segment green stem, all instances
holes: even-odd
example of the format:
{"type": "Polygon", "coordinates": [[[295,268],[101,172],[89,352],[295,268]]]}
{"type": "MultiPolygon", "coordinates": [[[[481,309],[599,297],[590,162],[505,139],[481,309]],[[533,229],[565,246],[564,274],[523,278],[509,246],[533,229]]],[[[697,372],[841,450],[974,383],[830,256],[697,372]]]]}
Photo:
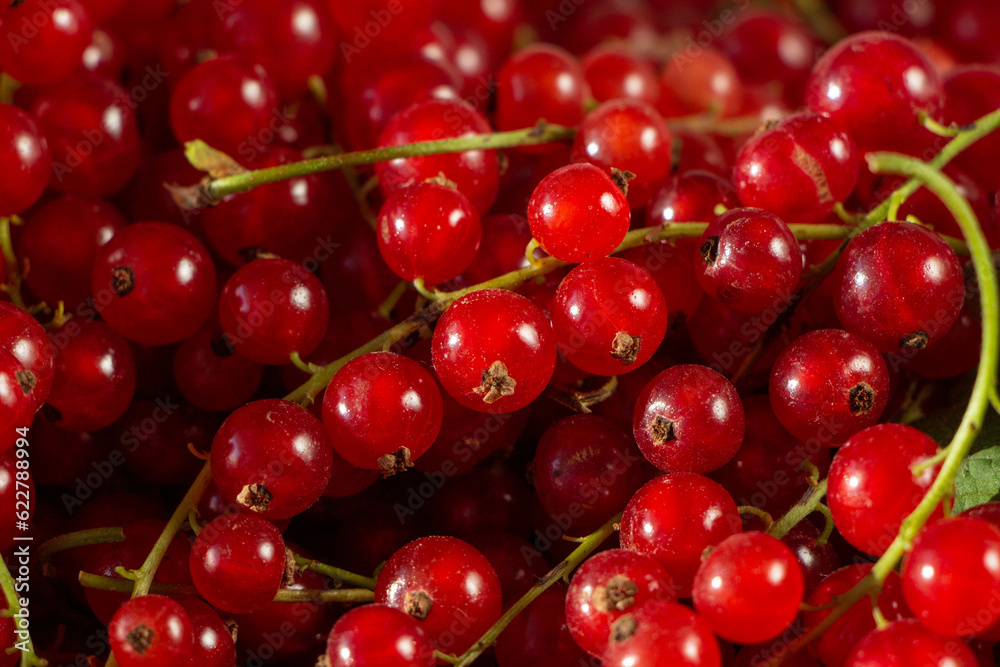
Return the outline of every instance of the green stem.
{"type": "Polygon", "coordinates": [[[98,544],[121,542],[125,540],[122,527],[105,527],[72,532],[60,535],[52,538],[41,545],[37,553],[40,562],[44,564],[49,561],[57,553],[74,548],[98,544]]]}
{"type": "MultiPolygon", "coordinates": [[[[7,601],[7,609],[4,613],[5,616],[19,617],[22,607],[21,603],[22,599],[15,588],[15,581],[2,557],[0,557],[0,586],[7,601]]],[[[21,667],[43,667],[49,663],[37,655],[34,650],[34,646],[30,636],[26,634],[23,641],[19,636],[15,634],[15,642],[22,645],[26,645],[27,650],[21,652],[21,658],[20,663],[21,667]]],[[[27,634],[27,628],[23,631],[27,634]]],[[[15,630],[17,623],[15,621],[15,630]]],[[[0,647],[4,649],[9,647],[0,647]]]]}
{"type": "Polygon", "coordinates": [[[218,203],[226,196],[247,191],[256,186],[315,173],[402,158],[454,153],[475,150],[509,148],[519,146],[544,144],[571,140],[575,134],[575,129],[541,123],[536,127],[517,130],[384,147],[316,158],[214,179],[197,187],[204,203],[218,203]]]}
{"type": "Polygon", "coordinates": [[[18,263],[13,250],[12,240],[10,227],[12,222],[10,217],[0,217],[0,251],[7,268],[7,275],[0,277],[4,290],[10,297],[12,303],[21,308],[26,309],[27,307],[21,295],[21,277],[18,263]]]}
{"type": "Polygon", "coordinates": [[[513,604],[487,632],[471,647],[461,655],[456,663],[457,667],[469,667],[489,647],[493,645],[500,634],[515,617],[557,581],[568,574],[580,564],[610,536],[614,533],[622,515],[618,514],[594,532],[587,536],[572,553],[537,582],[532,588],[513,604]]]}
{"type": "Polygon", "coordinates": [[[794,506],[783,516],[772,524],[767,533],[779,539],[784,536],[796,525],[817,509],[826,493],[828,480],[824,479],[815,486],[804,500],[794,506]]]}
{"type": "Polygon", "coordinates": [[[191,509],[196,506],[212,478],[211,463],[206,462],[198,476],[176,509],[138,572],[138,578],[132,594],[133,598],[148,594],[157,569],[171,542],[187,518],[191,509]]]}
{"type": "Polygon", "coordinates": [[[768,530],[774,523],[773,517],[763,509],[750,505],[737,506],[739,514],[751,514],[756,516],[762,520],[765,526],[764,531],[768,530]]]}
{"type": "Polygon", "coordinates": [[[336,580],[362,588],[370,590],[374,590],[375,586],[375,580],[371,578],[360,575],[297,555],[295,555],[295,563],[303,570],[311,570],[322,574],[332,579],[336,580]]]}

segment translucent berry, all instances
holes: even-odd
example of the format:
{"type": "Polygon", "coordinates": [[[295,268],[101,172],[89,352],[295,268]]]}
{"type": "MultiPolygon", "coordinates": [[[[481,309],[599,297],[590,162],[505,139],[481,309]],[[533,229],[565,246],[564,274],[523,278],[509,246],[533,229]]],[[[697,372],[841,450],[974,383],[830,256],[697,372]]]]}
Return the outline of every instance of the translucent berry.
{"type": "Polygon", "coordinates": [[[190,618],[179,603],[163,595],[147,595],[126,601],[115,614],[108,627],[108,634],[111,648],[120,667],[170,667],[186,663],[192,657],[194,637],[194,631],[190,618]]]}
{"type": "Polygon", "coordinates": [[[976,667],[981,664],[966,644],[933,634],[912,618],[894,622],[881,629],[872,630],[857,643],[844,663],[845,667],[906,667],[916,665],[931,667],[976,667]]]}
{"type": "Polygon", "coordinates": [[[500,131],[533,127],[541,118],[552,124],[575,126],[583,116],[585,102],[589,92],[581,67],[573,56],[561,48],[547,44],[535,44],[525,48],[510,57],[499,70],[497,88],[497,126],[500,131]]]}
{"type": "Polygon", "coordinates": [[[677,603],[668,601],[652,601],[623,615],[611,627],[611,638],[603,655],[601,664],[607,667],[636,667],[650,665],[674,665],[688,667],[720,667],[722,663],[719,645],[709,625],[697,614],[689,608],[677,603]]]}
{"type": "Polygon", "coordinates": [[[20,3],[6,3],[4,12],[0,12],[0,28],[6,37],[0,42],[0,69],[21,83],[29,85],[42,85],[56,83],[66,78],[80,67],[81,57],[91,38],[94,23],[84,4],[75,0],[26,0],[20,3]]]}
{"type": "Polygon", "coordinates": [[[11,105],[0,104],[0,146],[3,150],[0,159],[0,170],[5,176],[0,186],[0,216],[6,217],[20,213],[36,202],[50,180],[52,156],[46,139],[34,118],[26,112],[11,105]]]}
{"type": "Polygon", "coordinates": [[[380,604],[371,604],[355,608],[343,615],[334,625],[327,640],[326,656],[329,667],[432,667],[436,664],[433,647],[424,630],[423,624],[413,617],[393,607],[380,604]]]}

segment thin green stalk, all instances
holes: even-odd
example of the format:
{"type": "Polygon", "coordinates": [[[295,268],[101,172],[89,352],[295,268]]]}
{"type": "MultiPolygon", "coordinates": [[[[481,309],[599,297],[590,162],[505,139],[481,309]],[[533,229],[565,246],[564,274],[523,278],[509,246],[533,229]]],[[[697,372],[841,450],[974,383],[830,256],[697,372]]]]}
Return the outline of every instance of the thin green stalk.
{"type": "Polygon", "coordinates": [[[802,501],[794,506],[783,516],[779,520],[775,521],[767,531],[771,535],[779,539],[784,536],[796,525],[817,509],[825,495],[827,490],[827,481],[825,478],[812,488],[808,496],[802,501]]]}
{"type": "Polygon", "coordinates": [[[37,554],[41,563],[46,563],[57,553],[74,548],[98,544],[121,542],[125,540],[122,527],[104,527],[99,528],[77,531],[56,536],[45,542],[39,547],[37,554]]]}
{"type": "MultiPolygon", "coordinates": [[[[4,560],[0,557],[0,586],[7,601],[7,609],[3,614],[8,617],[19,618],[22,610],[21,598],[16,589],[16,583],[4,560]]],[[[17,649],[21,652],[20,667],[43,667],[49,663],[35,653],[33,643],[25,627],[23,640],[20,635],[15,634],[15,647],[19,645],[24,646],[26,650],[17,649]]],[[[1,650],[10,647],[0,647],[1,650]]],[[[15,621],[15,630],[18,625],[15,621]]]]}
{"type": "Polygon", "coordinates": [[[375,586],[375,580],[371,578],[362,576],[351,572],[297,555],[295,555],[295,561],[301,570],[311,570],[322,574],[327,577],[362,588],[370,590],[374,590],[375,586]]]}
{"type": "Polygon", "coordinates": [[[580,564],[610,536],[614,533],[622,515],[618,514],[594,532],[587,536],[572,553],[537,582],[532,588],[513,604],[487,632],[471,647],[461,655],[456,663],[457,667],[469,667],[489,647],[493,645],[500,634],[515,617],[557,581],[568,574],[580,564]]]}

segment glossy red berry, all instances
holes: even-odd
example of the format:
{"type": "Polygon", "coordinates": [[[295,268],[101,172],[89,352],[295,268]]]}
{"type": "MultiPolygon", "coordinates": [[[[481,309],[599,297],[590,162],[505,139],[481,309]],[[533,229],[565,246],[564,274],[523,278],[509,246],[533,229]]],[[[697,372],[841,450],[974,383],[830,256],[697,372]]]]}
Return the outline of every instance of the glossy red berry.
{"type": "Polygon", "coordinates": [[[706,366],[684,364],[670,367],[650,381],[637,399],[633,419],[633,431],[639,448],[650,462],[666,472],[683,472],[706,473],[718,469],[732,458],[740,447],[745,431],[745,418],[742,404],[734,386],[719,373],[706,366]]]}
{"type": "Polygon", "coordinates": [[[454,278],[467,269],[472,262],[479,248],[482,232],[479,215],[466,196],[449,184],[422,182],[394,191],[383,205],[378,216],[377,238],[382,257],[398,277],[410,282],[419,277],[428,285],[435,285],[454,278]]]}
{"type": "Polygon", "coordinates": [[[935,635],[913,620],[909,619],[894,622],[881,629],[872,630],[856,644],[844,663],[845,667],[905,667],[916,665],[931,667],[978,667],[979,663],[967,645],[935,635]]]}
{"type": "Polygon", "coordinates": [[[699,256],[695,260],[695,273],[703,289],[721,303],[741,312],[758,313],[771,308],[783,310],[792,299],[802,271],[803,261],[799,244],[785,222],[768,211],[751,208],[736,208],[728,211],[710,222],[700,238],[699,256]]]}
{"type": "Polygon", "coordinates": [[[758,132],[743,145],[736,157],[733,179],[741,202],[746,206],[764,209],[785,220],[796,223],[811,223],[820,221],[832,212],[834,205],[845,200],[854,188],[859,167],[859,157],[851,137],[831,119],[810,111],[803,111],[790,115],[758,132]]]}
{"type": "MultiPolygon", "coordinates": [[[[960,125],[971,123],[1000,106],[1000,66],[985,64],[971,64],[957,67],[944,76],[945,103],[941,120],[960,125]]],[[[1000,189],[1000,177],[987,166],[991,158],[1000,148],[1000,139],[991,134],[976,142],[956,157],[956,163],[969,172],[985,189],[1000,189]]]]}
{"type": "Polygon", "coordinates": [[[552,325],[560,349],[574,366],[592,374],[608,376],[626,373],[646,363],[658,348],[666,332],[667,314],[664,299],[659,287],[647,271],[625,259],[610,257],[587,262],[573,269],[559,284],[552,305],[552,325]]]}
{"type": "Polygon", "coordinates": [[[150,222],[130,225],[118,231],[112,240],[98,250],[91,273],[91,288],[102,317],[117,331],[131,340],[148,345],[160,345],[184,340],[200,328],[212,311],[217,290],[214,264],[206,248],[190,233],[174,225],[150,222]]]}
{"type": "Polygon", "coordinates": [[[552,124],[574,126],[583,118],[584,104],[589,93],[582,69],[574,57],[563,49],[549,44],[536,44],[525,48],[510,57],[499,70],[497,86],[497,128],[502,131],[533,127],[541,118],[552,124]]]}
{"type": "Polygon", "coordinates": [[[131,402],[136,388],[136,366],[131,348],[123,337],[103,322],[74,318],[62,326],[49,332],[49,337],[56,349],[54,381],[47,402],[46,417],[63,429],[74,431],[93,431],[106,427],[123,415],[131,402]]]}
{"type": "Polygon", "coordinates": [[[228,412],[237,408],[250,400],[256,392],[260,384],[263,371],[261,366],[236,353],[233,345],[217,325],[210,320],[208,324],[182,342],[174,354],[172,367],[175,381],[183,397],[195,406],[204,410],[219,412],[228,412]]]}
{"type": "Polygon", "coordinates": [[[235,56],[223,56],[200,63],[177,80],[169,102],[170,125],[177,140],[182,143],[198,139],[240,161],[255,153],[253,141],[263,132],[269,131],[269,123],[276,123],[280,110],[274,82],[262,66],[235,56]]]}
{"type": "MultiPolygon", "coordinates": [[[[651,199],[646,209],[645,223],[647,227],[656,227],[674,222],[684,222],[711,221],[716,218],[715,209],[720,204],[730,210],[740,205],[735,189],[730,182],[711,172],[701,169],[683,171],[668,178],[651,199]]],[[[697,238],[677,239],[675,243],[680,251],[693,258],[700,244],[697,238]]]]}
{"type": "Polygon", "coordinates": [[[379,573],[375,590],[375,601],[404,611],[420,621],[435,650],[460,655],[499,618],[501,611],[501,593],[499,581],[489,562],[471,545],[455,538],[432,536],[410,542],[394,553],[379,573]]]}
{"type": "Polygon", "coordinates": [[[316,348],[323,339],[329,320],[329,303],[324,289],[318,278],[294,262],[284,259],[264,258],[255,260],[237,270],[226,283],[219,298],[219,321],[223,332],[239,354],[257,363],[268,365],[277,365],[287,363],[292,352],[298,352],[301,357],[305,357],[316,348]]]}
{"type": "Polygon", "coordinates": [[[438,387],[432,376],[417,362],[395,353],[374,352],[353,359],[339,370],[326,390],[323,401],[323,420],[335,449],[348,462],[357,467],[381,471],[386,476],[405,470],[431,446],[438,434],[442,419],[442,403],[438,387]]]}
{"type": "Polygon", "coordinates": [[[835,304],[838,317],[846,329],[870,341],[882,352],[907,352],[924,348],[944,335],[956,320],[964,302],[965,285],[960,264],[954,252],[937,234],[921,226],[903,222],[885,222],[863,231],[850,242],[838,262],[835,304]]]}
{"type": "Polygon", "coordinates": [[[22,212],[38,200],[50,180],[52,156],[46,139],[34,118],[26,112],[11,105],[0,104],[0,154],[0,171],[6,175],[0,186],[0,216],[6,217],[22,212]]]}
{"type": "Polygon", "coordinates": [[[221,426],[212,443],[211,458],[214,479],[225,496],[242,508],[260,513],[270,519],[288,518],[300,513],[309,507],[323,494],[330,476],[332,456],[330,440],[322,423],[305,409],[291,402],[275,399],[264,399],[246,405],[232,413],[221,426]]]}
{"type": "Polygon", "coordinates": [[[771,371],[769,394],[774,413],[789,432],[803,440],[817,439],[820,445],[834,447],[862,429],[876,424],[887,403],[889,391],[889,373],[885,363],[875,347],[865,339],[842,330],[826,329],[809,332],[799,337],[780,354],[771,371]]]}
{"type": "Polygon", "coordinates": [[[34,402],[30,410],[31,415],[46,400],[51,389],[54,377],[55,352],[44,329],[26,310],[5,302],[0,302],[0,349],[8,350],[20,363],[22,370],[15,372],[18,382],[28,388],[28,393],[34,402]]]}
{"type": "Polygon", "coordinates": [[[618,247],[628,230],[630,222],[630,211],[628,203],[619,186],[599,168],[590,164],[572,164],[560,168],[547,175],[536,187],[530,198],[527,215],[532,234],[546,252],[560,260],[568,262],[580,262],[596,259],[609,254],[618,247]]]}
{"type": "Polygon", "coordinates": [[[221,610],[233,613],[247,613],[271,603],[280,586],[286,570],[286,553],[283,539],[276,526],[261,518],[248,514],[227,514],[213,520],[202,528],[193,544],[190,559],[191,578],[200,595],[208,602],[221,610]]]}
{"type": "Polygon", "coordinates": [[[174,598],[185,610],[193,626],[193,634],[192,663],[205,667],[236,667],[237,660],[235,643],[230,629],[217,612],[204,602],[193,597],[183,596],[174,598]]]}
{"type": "Polygon", "coordinates": [[[332,667],[432,667],[436,664],[433,648],[420,622],[408,614],[393,607],[380,604],[371,604],[352,609],[340,618],[334,625],[327,640],[326,653],[327,662],[332,667]]]}
{"type": "Polygon", "coordinates": [[[886,550],[896,535],[902,521],[920,502],[937,475],[940,465],[925,466],[915,474],[912,469],[937,453],[938,446],[930,437],[911,427],[898,424],[880,424],[863,430],[848,439],[834,457],[830,468],[827,500],[836,528],[852,546],[866,553],[879,556],[886,550]]]}
{"type": "Polygon", "coordinates": [[[744,644],[757,643],[776,637],[792,623],[798,614],[803,595],[803,576],[793,552],[779,540],[767,534],[753,531],[734,535],[721,542],[708,554],[698,571],[693,584],[693,601],[698,613],[717,635],[733,642],[744,644]]]}
{"type": "Polygon", "coordinates": [[[571,159],[575,162],[585,162],[601,167],[609,176],[614,176],[614,169],[632,173],[635,177],[628,180],[627,199],[632,209],[639,210],[646,205],[654,191],[669,174],[671,169],[672,141],[671,133],[663,119],[653,107],[643,102],[630,100],[612,100],[601,105],[587,115],[579,125],[571,151],[571,159]]]}
{"type": "Polygon", "coordinates": [[[723,487],[710,479],[693,473],[679,472],[656,478],[642,487],[629,502],[622,518],[620,538],[623,547],[653,557],[670,573],[679,597],[690,597],[691,586],[705,549],[718,544],[727,537],[742,531],[740,518],[735,503],[723,487]]]}
{"type": "Polygon", "coordinates": [[[117,611],[108,627],[108,634],[111,648],[119,665],[123,667],[170,667],[186,663],[192,657],[194,637],[194,631],[190,618],[179,603],[163,595],[146,595],[126,601],[117,611]]]}
{"type": "Polygon", "coordinates": [[[969,637],[993,628],[1000,620],[1000,610],[994,600],[1000,587],[1000,529],[988,521],[962,516],[929,524],[920,531],[904,561],[901,573],[903,595],[909,608],[922,625],[935,634],[945,637],[969,637]]]}
{"type": "MultiPolygon", "coordinates": [[[[457,189],[468,198],[482,216],[488,211],[496,198],[499,186],[499,170],[497,152],[493,150],[469,150],[458,153],[402,158],[376,163],[375,170],[382,193],[387,197],[400,188],[441,175],[455,184],[457,189]]],[[[379,139],[378,145],[382,147],[403,145],[417,142],[455,138],[465,138],[491,132],[490,126],[480,113],[466,102],[435,100],[418,103],[397,114],[386,126],[379,139]]]]}
{"type": "Polygon", "coordinates": [[[575,519],[571,534],[585,535],[593,531],[622,509],[644,480],[644,472],[641,466],[641,455],[631,437],[619,426],[606,418],[593,415],[574,415],[555,422],[543,435],[538,444],[533,465],[535,486],[542,504],[551,515],[569,514],[575,519]]]}
{"type": "Polygon", "coordinates": [[[671,665],[697,667],[720,667],[722,663],[719,645],[709,625],[697,614],[687,607],[671,601],[652,601],[620,617],[611,628],[611,639],[602,657],[602,665],[609,667],[643,667],[657,665],[671,665]]]}
{"type": "Polygon", "coordinates": [[[675,593],[670,575],[654,558],[624,549],[611,549],[596,554],[587,560],[575,571],[565,598],[565,617],[569,630],[577,644],[593,657],[599,658],[607,648],[613,623],[625,614],[638,609],[652,601],[674,601],[675,593]]]}
{"type": "Polygon", "coordinates": [[[710,112],[725,117],[735,115],[740,108],[743,98],[743,85],[733,64],[724,53],[713,47],[678,50],[667,62],[661,75],[661,94],[657,107],[666,118],[710,112]]]}
{"type": "Polygon", "coordinates": [[[439,320],[433,335],[433,365],[438,378],[448,393],[462,405],[481,412],[509,413],[526,406],[541,394],[551,377],[555,366],[556,348],[549,322],[538,308],[523,296],[505,290],[489,289],[474,292],[457,300],[439,320]]]}
{"type": "Polygon", "coordinates": [[[578,667],[582,664],[586,664],[587,656],[576,644],[567,627],[565,610],[566,588],[557,584],[544,592],[516,617],[500,636],[495,646],[496,658],[499,667],[578,667]]]}
{"type": "Polygon", "coordinates": [[[0,12],[0,27],[5,37],[0,43],[0,69],[19,82],[29,85],[40,85],[56,83],[67,77],[79,68],[82,54],[90,42],[93,25],[91,17],[84,5],[76,0],[26,0],[13,6],[8,2],[4,12],[0,12]]]}
{"type": "Polygon", "coordinates": [[[702,300],[704,293],[696,279],[690,255],[667,241],[660,243],[651,243],[626,250],[616,255],[637,265],[648,272],[656,283],[663,295],[668,317],[668,330],[672,330],[687,322],[694,314],[702,300]]]}
{"type": "Polygon", "coordinates": [[[599,46],[583,57],[581,63],[586,81],[594,98],[600,102],[622,99],[636,100],[655,105],[659,95],[659,81],[655,71],[648,61],[619,46],[599,46]]]}
{"type": "Polygon", "coordinates": [[[842,40],[823,54],[815,65],[805,90],[805,103],[810,110],[826,115],[848,131],[860,151],[902,149],[913,150],[914,145],[921,146],[929,134],[921,126],[918,116],[922,110],[934,118],[942,106],[944,94],[940,76],[924,55],[909,40],[883,31],[854,34],[842,40]]]}

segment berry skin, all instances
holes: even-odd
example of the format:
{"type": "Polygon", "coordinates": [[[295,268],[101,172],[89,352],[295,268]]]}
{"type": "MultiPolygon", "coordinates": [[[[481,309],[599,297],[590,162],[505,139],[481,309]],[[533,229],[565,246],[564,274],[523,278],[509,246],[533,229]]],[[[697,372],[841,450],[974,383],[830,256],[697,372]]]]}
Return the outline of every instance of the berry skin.
{"type": "Polygon", "coordinates": [[[249,514],[228,514],[216,518],[204,527],[195,539],[190,555],[190,571],[192,580],[199,593],[208,603],[221,610],[233,613],[247,613],[263,607],[273,600],[282,582],[286,568],[286,554],[284,542],[278,529],[268,521],[249,514]]]}
{"type": "Polygon", "coordinates": [[[630,222],[630,209],[625,196],[613,180],[598,167],[588,163],[565,165],[547,175],[534,190],[528,204],[528,219],[532,234],[547,253],[563,261],[577,263],[604,257],[616,249],[627,233],[630,222]]]}
{"type": "Polygon", "coordinates": [[[963,643],[934,635],[915,620],[907,619],[894,622],[882,629],[872,630],[856,644],[844,663],[846,667],[948,667],[978,667],[979,663],[970,649],[963,643]]]}
{"type": "Polygon", "coordinates": [[[236,667],[237,661],[235,643],[229,628],[216,611],[203,601],[190,596],[182,596],[175,598],[188,615],[193,627],[192,665],[199,665],[199,667],[236,667]]]}
{"type": "Polygon", "coordinates": [[[538,308],[525,297],[505,290],[487,289],[474,292],[457,300],[439,320],[432,338],[433,366],[439,380],[448,393],[461,404],[479,412],[510,413],[528,405],[541,394],[551,377],[555,366],[556,347],[549,322],[538,308]]]}
{"type": "Polygon", "coordinates": [[[577,131],[571,151],[571,159],[575,162],[586,162],[600,167],[610,176],[614,177],[614,169],[630,172],[635,175],[628,183],[627,201],[632,209],[639,210],[645,206],[654,190],[670,174],[671,158],[671,134],[664,120],[654,108],[640,101],[617,100],[604,103],[585,117],[577,131]]]}
{"type": "Polygon", "coordinates": [[[587,656],[576,644],[568,629],[565,611],[566,587],[557,584],[544,592],[513,620],[500,636],[495,647],[498,667],[579,667],[587,664],[587,656]]]}
{"type": "Polygon", "coordinates": [[[799,337],[780,354],[771,371],[769,394],[775,414],[787,430],[802,440],[818,439],[823,445],[834,446],[863,429],[876,424],[884,409],[889,395],[889,374],[885,363],[875,347],[863,338],[841,330],[825,329],[810,332],[799,337]]]}
{"type": "Polygon", "coordinates": [[[479,215],[466,196],[453,187],[434,182],[425,182],[394,190],[379,212],[377,234],[379,249],[384,260],[399,277],[410,282],[421,277],[427,285],[435,285],[456,277],[470,266],[480,245],[482,230],[479,215]]]}
{"type": "Polygon", "coordinates": [[[593,657],[599,658],[607,648],[613,623],[627,613],[640,608],[650,601],[674,601],[675,596],[670,574],[655,560],[648,556],[623,549],[613,549],[593,555],[575,571],[565,598],[565,615],[569,630],[577,644],[593,657]]]}
{"type": "Polygon", "coordinates": [[[498,130],[502,131],[533,127],[539,119],[545,119],[548,123],[569,126],[576,126],[584,115],[584,105],[589,92],[582,69],[573,56],[561,48],[547,44],[535,44],[522,49],[508,59],[500,69],[497,82],[497,106],[496,121],[498,130]]]}
{"type": "Polygon", "coordinates": [[[723,117],[734,116],[739,110],[743,97],[743,86],[733,64],[725,54],[714,48],[698,48],[697,53],[690,53],[686,50],[680,51],[668,60],[661,75],[661,94],[657,106],[660,112],[667,118],[703,113],[715,113],[723,117]]]}
{"type": "Polygon", "coordinates": [[[606,667],[652,667],[662,665],[700,667],[720,667],[722,663],[719,645],[708,624],[696,613],[683,605],[668,601],[652,601],[620,617],[611,627],[611,639],[600,663],[606,667]]]}
{"type": "Polygon", "coordinates": [[[624,374],[641,366],[653,356],[666,334],[667,314],[664,298],[656,282],[647,271],[627,260],[608,256],[574,267],[560,283],[552,303],[552,326],[560,349],[571,364],[591,374],[606,376],[624,374]]]}
{"type": "Polygon", "coordinates": [[[222,330],[239,354],[259,364],[276,365],[288,363],[291,352],[297,352],[304,358],[315,349],[323,339],[329,320],[329,304],[326,293],[318,278],[294,262],[285,259],[265,258],[255,260],[237,270],[226,283],[219,298],[219,320],[222,330]]]}
{"type": "Polygon", "coordinates": [[[662,372],[649,382],[636,401],[633,420],[633,433],[640,449],[649,461],[665,472],[708,473],[721,467],[736,455],[744,436],[745,418],[743,407],[735,387],[719,373],[705,366],[686,364],[673,366],[662,372]]]}
{"type": "Polygon", "coordinates": [[[323,424],[306,409],[287,401],[276,399],[263,399],[243,406],[229,416],[216,433],[211,449],[211,461],[214,479],[227,499],[244,509],[260,513],[273,520],[291,517],[306,510],[321,496],[329,481],[332,463],[332,446],[323,424]]]}
{"type": "Polygon", "coordinates": [[[967,637],[980,634],[996,626],[1000,620],[1000,611],[995,603],[996,591],[1000,590],[1000,529],[987,521],[961,516],[927,525],[918,534],[904,561],[901,572],[903,594],[909,608],[925,628],[941,637],[967,637]]]}
{"type": "Polygon", "coordinates": [[[207,325],[181,343],[174,355],[172,367],[177,387],[187,401],[204,410],[220,412],[229,412],[249,401],[256,392],[260,384],[263,371],[261,366],[235,353],[235,349],[216,323],[210,320],[207,325]]]}
{"type": "Polygon", "coordinates": [[[89,44],[94,25],[85,5],[77,0],[27,0],[14,6],[5,2],[5,10],[0,13],[0,28],[5,36],[0,42],[0,69],[21,83],[34,86],[52,84],[64,79],[80,67],[81,57],[89,44]]]}
{"type": "Polygon", "coordinates": [[[655,104],[659,95],[659,81],[651,64],[642,58],[619,46],[605,46],[601,45],[589,52],[581,61],[584,75],[593,97],[600,102],[623,99],[637,100],[649,104],[655,104]]]}
{"type": "Polygon", "coordinates": [[[501,593],[500,584],[492,567],[482,554],[466,542],[450,537],[431,536],[412,541],[395,552],[384,565],[376,580],[375,601],[404,611],[420,621],[435,650],[460,655],[499,618],[501,611],[501,593]]]}
{"type": "Polygon", "coordinates": [[[0,170],[5,176],[0,186],[0,217],[8,217],[22,212],[36,202],[42,194],[50,179],[51,155],[47,141],[34,118],[26,112],[11,105],[0,103],[0,170]]]}
{"type": "Polygon", "coordinates": [[[330,631],[326,648],[327,663],[332,667],[433,667],[436,663],[433,648],[420,622],[404,612],[390,606],[379,604],[369,604],[350,610],[339,619],[330,631]]]}
{"type": "Polygon", "coordinates": [[[825,52],[815,65],[805,91],[806,106],[812,111],[828,116],[848,131],[861,152],[899,149],[913,151],[915,145],[918,149],[930,134],[919,124],[918,113],[922,111],[935,118],[943,103],[944,91],[940,76],[923,54],[908,40],[882,31],[853,34],[825,52]]]}
{"type": "Polygon", "coordinates": [[[34,403],[29,409],[31,416],[44,403],[50,392],[54,377],[55,352],[44,329],[27,311],[5,302],[0,302],[0,349],[8,350],[20,363],[22,370],[15,372],[19,383],[29,388],[29,393],[34,403]]]}
{"type": "Polygon", "coordinates": [[[701,565],[693,582],[693,596],[695,608],[700,616],[719,636],[736,643],[746,644],[762,642],[777,636],[791,624],[798,614],[803,594],[803,577],[794,553],[779,540],[764,533],[746,532],[729,537],[712,550],[701,565]]]}
{"type": "Polygon", "coordinates": [[[196,332],[210,315],[216,296],[216,275],[214,265],[207,249],[190,233],[172,224],[148,222],[132,224],[118,231],[110,242],[99,249],[92,268],[91,283],[94,298],[105,321],[126,338],[147,345],[160,345],[181,341],[196,332]]]}
{"type": "MultiPolygon", "coordinates": [[[[902,521],[919,503],[937,476],[941,463],[926,467],[915,476],[910,469],[938,453],[938,446],[930,437],[911,427],[898,424],[880,424],[863,430],[848,439],[834,457],[830,468],[827,500],[836,528],[852,546],[866,553],[879,556],[886,550],[896,535],[902,521]]],[[[935,516],[941,516],[939,507],[935,516]]]]}
{"type": "Polygon", "coordinates": [[[749,208],[737,208],[728,211],[710,222],[700,238],[699,257],[695,259],[695,274],[706,293],[725,305],[741,312],[756,313],[772,308],[781,310],[790,302],[801,275],[803,260],[798,242],[783,220],[765,210],[749,208]]]}
{"type": "Polygon", "coordinates": [[[108,634],[111,648],[120,667],[172,667],[186,664],[191,658],[193,650],[194,632],[190,618],[179,603],[163,595],[147,595],[126,601],[115,614],[108,627],[108,634]]]}
{"type": "Polygon", "coordinates": [[[644,472],[640,464],[641,456],[632,439],[622,428],[607,418],[584,414],[567,417],[553,424],[540,439],[533,464],[535,486],[542,505],[552,515],[568,514],[574,518],[573,535],[585,535],[596,529],[620,510],[644,481],[644,472]]]}
{"type": "Polygon", "coordinates": [[[789,115],[750,138],[741,148],[736,158],[733,178],[740,200],[744,205],[768,210],[782,219],[800,223],[817,223],[831,213],[835,204],[844,201],[854,188],[859,168],[859,157],[851,137],[833,121],[816,113],[806,111],[789,115]]]}
{"type": "Polygon", "coordinates": [[[434,378],[417,362],[395,353],[376,352],[363,355],[349,362],[339,370],[326,390],[323,401],[323,420],[338,454],[352,465],[369,470],[381,470],[386,477],[406,469],[432,445],[440,430],[443,412],[441,396],[434,378]]]}
{"type": "Polygon", "coordinates": [[[871,341],[881,352],[906,352],[922,349],[942,337],[957,319],[964,300],[965,286],[961,266],[954,252],[937,234],[921,226],[904,222],[884,222],[862,232],[851,241],[839,259],[835,275],[839,277],[835,300],[836,312],[844,328],[871,341]]]}
{"type": "Polygon", "coordinates": [[[705,548],[716,545],[729,536],[741,532],[741,520],[735,503],[722,486],[705,477],[692,473],[677,472],[654,479],[639,489],[627,505],[622,519],[620,538],[623,547],[653,557],[671,574],[678,597],[690,597],[691,587],[705,548]]]}

